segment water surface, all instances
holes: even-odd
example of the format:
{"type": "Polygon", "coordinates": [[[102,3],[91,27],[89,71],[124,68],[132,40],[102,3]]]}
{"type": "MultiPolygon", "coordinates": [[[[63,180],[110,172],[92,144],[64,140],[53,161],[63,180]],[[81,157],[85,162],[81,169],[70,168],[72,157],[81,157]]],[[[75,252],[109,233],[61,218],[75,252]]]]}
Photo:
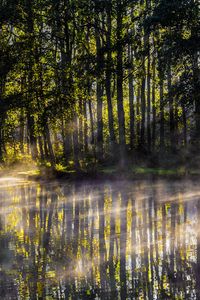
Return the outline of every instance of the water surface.
{"type": "Polygon", "coordinates": [[[16,179],[9,178],[0,180],[0,299],[131,299],[200,299],[200,182],[179,181],[175,182],[163,180],[153,181],[116,182],[71,184],[63,182],[45,183],[24,182],[16,179]]]}

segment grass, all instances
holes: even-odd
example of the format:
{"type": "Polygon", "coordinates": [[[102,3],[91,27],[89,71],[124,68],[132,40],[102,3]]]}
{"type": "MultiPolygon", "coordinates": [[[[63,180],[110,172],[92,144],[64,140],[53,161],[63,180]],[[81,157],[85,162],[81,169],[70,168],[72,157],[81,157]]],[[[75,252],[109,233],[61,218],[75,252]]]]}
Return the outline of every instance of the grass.
{"type": "Polygon", "coordinates": [[[135,168],[132,168],[133,173],[136,174],[147,174],[164,175],[175,175],[181,173],[177,170],[179,169],[171,169],[155,168],[138,167],[133,167],[135,168]]]}

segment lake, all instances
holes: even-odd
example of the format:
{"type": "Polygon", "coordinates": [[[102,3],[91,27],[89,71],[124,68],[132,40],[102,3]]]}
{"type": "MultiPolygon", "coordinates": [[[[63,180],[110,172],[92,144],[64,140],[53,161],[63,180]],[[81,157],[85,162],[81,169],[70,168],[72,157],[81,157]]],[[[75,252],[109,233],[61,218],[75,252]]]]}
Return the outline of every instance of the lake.
{"type": "Polygon", "coordinates": [[[38,183],[16,178],[1,178],[0,183],[0,299],[133,299],[200,299],[200,181],[195,182],[183,180],[175,181],[162,180],[146,181],[84,182],[80,183],[58,182],[46,182],[38,183]]]}

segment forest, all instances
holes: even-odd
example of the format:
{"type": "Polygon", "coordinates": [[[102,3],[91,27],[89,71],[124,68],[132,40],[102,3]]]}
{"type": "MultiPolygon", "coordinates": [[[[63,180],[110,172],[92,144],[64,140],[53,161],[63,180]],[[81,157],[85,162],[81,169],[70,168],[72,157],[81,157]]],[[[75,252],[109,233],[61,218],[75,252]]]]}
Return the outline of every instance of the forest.
{"type": "Polygon", "coordinates": [[[198,159],[200,136],[200,79],[199,56],[200,45],[199,18],[199,1],[192,0],[39,0],[0,0],[0,158],[1,162],[16,161],[28,157],[35,161],[60,169],[88,170],[98,165],[116,165],[122,169],[144,161],[151,167],[164,163],[172,165],[174,161],[186,165],[191,157],[195,165],[198,159]]]}

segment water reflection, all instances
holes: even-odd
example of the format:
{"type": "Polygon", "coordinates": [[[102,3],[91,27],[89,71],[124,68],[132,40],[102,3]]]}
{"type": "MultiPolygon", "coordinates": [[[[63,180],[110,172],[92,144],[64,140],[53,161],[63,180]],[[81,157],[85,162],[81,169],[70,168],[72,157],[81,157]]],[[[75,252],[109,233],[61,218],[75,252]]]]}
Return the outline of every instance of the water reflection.
{"type": "Polygon", "coordinates": [[[198,184],[187,182],[175,182],[159,181],[153,182],[139,181],[134,183],[123,182],[100,184],[74,184],[56,183],[46,184],[26,183],[6,185],[3,182],[0,191],[0,299],[130,299],[200,299],[200,196],[198,184]]]}

